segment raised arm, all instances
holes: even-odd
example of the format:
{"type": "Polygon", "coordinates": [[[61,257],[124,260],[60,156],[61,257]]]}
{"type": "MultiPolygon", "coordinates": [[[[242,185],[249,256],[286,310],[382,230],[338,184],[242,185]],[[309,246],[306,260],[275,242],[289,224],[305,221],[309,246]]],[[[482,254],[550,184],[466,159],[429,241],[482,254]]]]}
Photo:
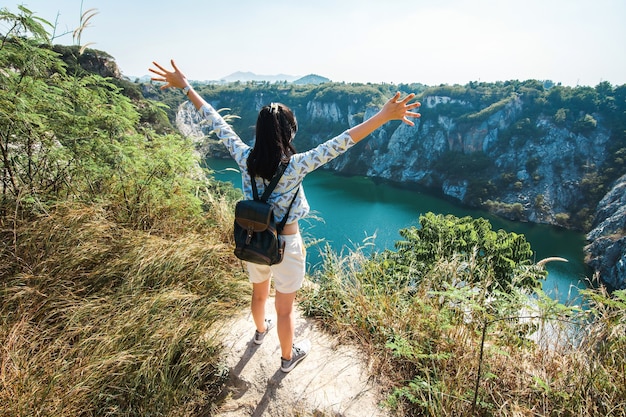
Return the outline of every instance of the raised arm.
{"type": "Polygon", "coordinates": [[[200,113],[204,120],[208,122],[211,129],[224,144],[233,158],[242,169],[246,166],[247,156],[251,147],[244,143],[232,128],[215,109],[202,98],[190,85],[186,77],[178,68],[172,59],[171,63],[173,71],[168,70],[157,63],[153,62],[156,69],[150,68],[149,70],[158,76],[152,78],[152,80],[166,83],[160,89],[173,88],[181,88],[187,95],[189,99],[200,113]]]}
{"type": "Polygon", "coordinates": [[[203,105],[207,104],[203,98],[192,88],[184,74],[176,67],[174,60],[171,60],[171,64],[174,71],[167,70],[157,63],[153,61],[153,65],[157,67],[157,69],[150,68],[149,71],[159,76],[157,77],[151,77],[152,80],[167,83],[160,87],[161,89],[172,88],[189,89],[186,93],[189,99],[199,111],[203,105]]]}
{"type": "Polygon", "coordinates": [[[401,120],[410,126],[414,126],[414,122],[409,118],[419,118],[421,114],[411,111],[421,106],[419,102],[410,103],[416,96],[412,93],[408,95],[403,99],[400,99],[401,95],[399,92],[389,100],[385,104],[381,110],[369,119],[354,127],[348,130],[348,134],[350,135],[354,142],[358,142],[366,137],[375,130],[391,120],[401,120]]]}

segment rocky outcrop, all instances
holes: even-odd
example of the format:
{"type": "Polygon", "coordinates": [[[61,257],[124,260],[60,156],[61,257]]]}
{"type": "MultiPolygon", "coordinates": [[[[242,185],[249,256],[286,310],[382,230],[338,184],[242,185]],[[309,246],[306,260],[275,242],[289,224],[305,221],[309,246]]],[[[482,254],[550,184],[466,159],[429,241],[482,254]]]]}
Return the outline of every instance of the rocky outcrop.
{"type": "Polygon", "coordinates": [[[601,281],[611,289],[626,289],[626,175],[619,179],[611,190],[601,201],[598,206],[593,230],[587,234],[587,239],[590,243],[585,247],[586,263],[595,270],[601,281]]]}
{"type": "MultiPolygon", "coordinates": [[[[538,117],[530,128],[535,132],[540,131],[539,137],[531,139],[522,135],[510,135],[511,128],[518,123],[523,110],[523,100],[515,96],[499,110],[478,122],[459,121],[440,112],[433,118],[427,114],[442,104],[471,107],[469,103],[442,97],[427,97],[422,106],[423,119],[414,127],[401,124],[374,132],[359,152],[350,152],[330,164],[329,168],[348,174],[365,175],[405,183],[413,183],[428,187],[462,203],[499,211],[500,215],[518,220],[567,226],[568,221],[587,205],[587,196],[580,191],[583,179],[591,167],[600,167],[605,163],[610,131],[601,126],[586,134],[578,133],[556,125],[549,117],[538,117]]],[[[336,121],[337,111],[326,114],[327,121],[336,121]]],[[[321,119],[318,112],[315,117],[321,119]]]]}
{"type": "Polygon", "coordinates": [[[81,48],[78,46],[53,45],[53,50],[59,54],[70,70],[74,70],[79,65],[85,72],[99,75],[106,78],[122,79],[122,74],[114,58],[106,52],[88,48],[81,52],[81,48]]]}

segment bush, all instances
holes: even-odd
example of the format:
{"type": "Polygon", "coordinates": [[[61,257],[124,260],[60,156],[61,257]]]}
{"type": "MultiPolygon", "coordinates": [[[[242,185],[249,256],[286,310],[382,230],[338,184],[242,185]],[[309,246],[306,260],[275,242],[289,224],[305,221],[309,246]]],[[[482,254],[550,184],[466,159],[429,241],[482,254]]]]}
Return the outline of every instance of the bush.
{"type": "Polygon", "coordinates": [[[594,117],[586,113],[584,116],[579,119],[574,123],[573,130],[576,133],[583,133],[581,134],[589,133],[594,130],[597,126],[597,122],[594,117]]]}
{"type": "MultiPolygon", "coordinates": [[[[490,281],[476,281],[475,277],[490,278],[489,265],[480,262],[476,253],[457,252],[451,256],[436,258],[424,269],[417,260],[410,266],[423,272],[418,280],[408,281],[402,274],[388,275],[388,266],[377,257],[373,261],[356,252],[342,258],[327,250],[323,270],[316,275],[315,284],[305,289],[301,305],[307,314],[319,318],[324,327],[344,338],[357,341],[369,355],[373,373],[387,394],[385,405],[397,416],[503,416],[540,414],[544,415],[623,416],[626,386],[621,379],[626,361],[626,340],[623,336],[626,326],[626,291],[618,292],[611,296],[601,289],[584,291],[589,309],[562,305],[546,296],[539,288],[529,293],[513,288],[510,292],[486,291],[490,281]]],[[[518,269],[513,280],[518,283],[542,273],[540,265],[527,265],[518,269]]]]}

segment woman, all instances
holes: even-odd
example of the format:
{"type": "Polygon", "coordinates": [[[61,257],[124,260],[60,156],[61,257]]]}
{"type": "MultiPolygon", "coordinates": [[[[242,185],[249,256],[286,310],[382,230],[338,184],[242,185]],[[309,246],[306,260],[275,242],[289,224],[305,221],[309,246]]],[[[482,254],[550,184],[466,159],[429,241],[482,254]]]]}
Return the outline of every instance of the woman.
{"type": "Polygon", "coordinates": [[[352,146],[389,121],[400,120],[409,125],[415,125],[410,118],[418,118],[421,114],[410,111],[420,106],[419,102],[410,103],[416,95],[410,94],[402,100],[399,92],[389,100],[377,114],[360,124],[304,153],[297,153],[291,142],[297,131],[297,122],[291,110],[278,102],[262,107],[257,118],[255,143],[253,148],[245,144],[213,107],[197,94],[172,59],[171,71],[154,62],[157,69],[150,69],[156,76],[151,80],[165,82],[161,89],[180,88],[209,123],[239,166],[242,173],[243,191],[246,199],[252,199],[251,177],[255,181],[260,195],[281,161],[290,161],[281,179],[268,201],[273,207],[277,222],[284,217],[294,197],[294,201],[288,216],[287,223],[282,232],[286,242],[284,258],[280,264],[268,266],[245,262],[253,288],[251,309],[256,328],[254,342],[261,345],[265,336],[274,325],[273,321],[265,318],[265,306],[270,290],[270,278],[274,279],[277,320],[277,331],[281,348],[281,370],[288,373],[307,355],[311,347],[309,340],[294,343],[294,323],[293,306],[297,290],[301,288],[305,274],[305,251],[297,221],[307,215],[310,209],[301,182],[307,174],[348,150],[352,146]]]}

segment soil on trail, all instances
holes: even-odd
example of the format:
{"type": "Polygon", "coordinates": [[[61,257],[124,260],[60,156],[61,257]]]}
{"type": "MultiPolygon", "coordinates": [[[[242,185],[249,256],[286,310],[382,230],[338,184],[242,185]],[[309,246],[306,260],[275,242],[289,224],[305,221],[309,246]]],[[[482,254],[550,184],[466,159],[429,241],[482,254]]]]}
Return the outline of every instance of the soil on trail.
{"type": "MultiPolygon", "coordinates": [[[[227,399],[215,415],[221,417],[292,417],[296,415],[318,415],[330,417],[382,417],[388,414],[378,405],[381,398],[362,354],[354,347],[341,344],[331,336],[316,328],[314,321],[304,318],[296,307],[295,340],[308,339],[312,342],[312,349],[306,358],[290,373],[283,373],[280,369],[280,348],[275,326],[266,336],[262,345],[256,345],[252,340],[255,328],[249,309],[225,324],[220,331],[225,349],[225,361],[229,369],[229,379],[227,385],[227,399]]],[[[274,298],[270,297],[266,306],[266,317],[275,318],[274,298]]]]}

